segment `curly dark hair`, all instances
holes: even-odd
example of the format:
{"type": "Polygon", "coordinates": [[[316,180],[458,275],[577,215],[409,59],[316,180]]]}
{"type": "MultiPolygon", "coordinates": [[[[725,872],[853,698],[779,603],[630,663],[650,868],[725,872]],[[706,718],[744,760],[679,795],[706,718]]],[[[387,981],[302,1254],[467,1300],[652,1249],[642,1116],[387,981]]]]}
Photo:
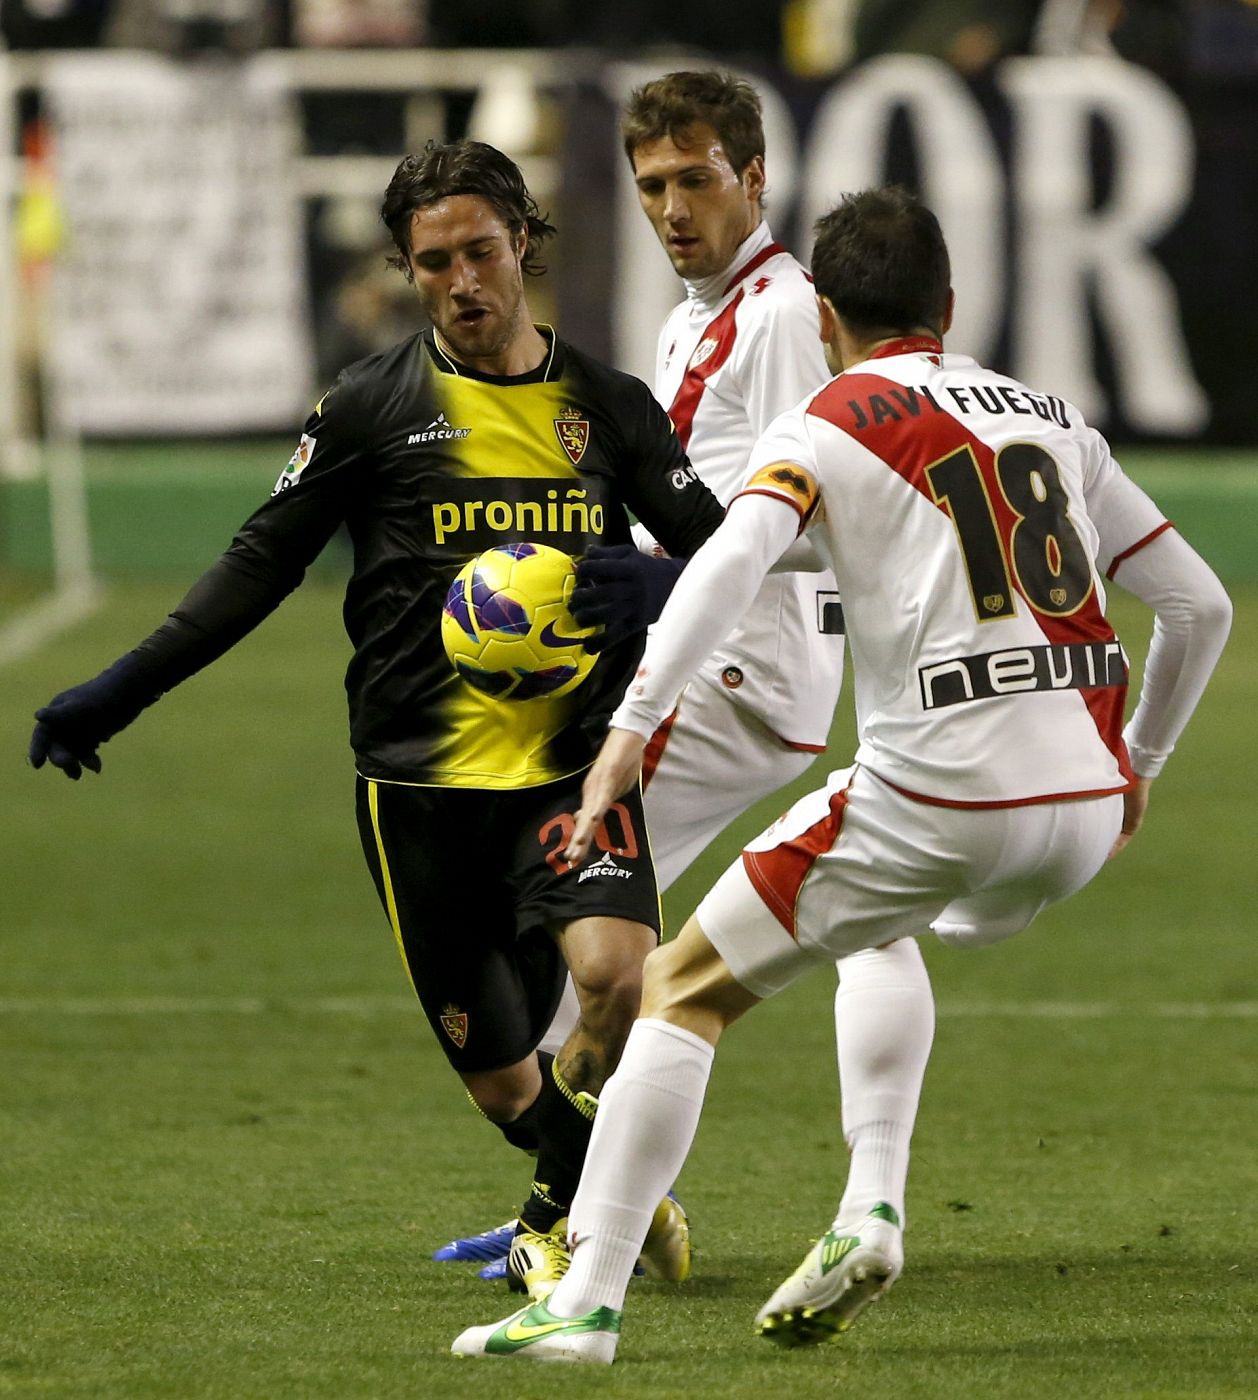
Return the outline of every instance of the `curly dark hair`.
{"type": "Polygon", "coordinates": [[[740,176],[754,157],[766,154],[760,99],[753,86],[729,73],[716,70],[671,72],[638,88],[631,95],[622,118],[621,131],[625,152],[632,165],[637,146],[666,137],[675,140],[697,122],[708,124],[716,134],[733,170],[740,176]]]}
{"type": "Polygon", "coordinates": [[[474,195],[486,199],[514,235],[524,228],[529,234],[521,269],[526,273],[538,276],[546,270],[538,256],[542,242],[557,231],[542,215],[525,185],[521,171],[509,157],[486,143],[465,139],[442,144],[429,141],[420,155],[406,155],[397,167],[386,190],[380,212],[398,251],[386,261],[412,281],[410,262],[410,225],[412,213],[449,196],[474,195]]]}
{"type": "Polygon", "coordinates": [[[941,228],[934,213],[908,192],[895,186],[845,194],[838,206],[817,221],[811,267],[817,293],[826,297],[846,322],[859,331],[903,331],[926,326],[940,335],[947,308],[950,285],[950,260],[941,228]]]}

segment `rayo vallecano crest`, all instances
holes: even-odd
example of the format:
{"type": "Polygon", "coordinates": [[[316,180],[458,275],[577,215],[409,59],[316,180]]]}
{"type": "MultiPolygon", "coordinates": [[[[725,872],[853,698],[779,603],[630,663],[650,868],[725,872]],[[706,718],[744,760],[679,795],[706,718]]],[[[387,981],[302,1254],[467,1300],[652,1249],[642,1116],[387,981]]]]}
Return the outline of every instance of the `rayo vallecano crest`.
{"type": "Polygon", "coordinates": [[[588,419],[582,417],[576,408],[569,406],[563,409],[559,417],[553,420],[556,433],[561,447],[574,465],[580,462],[588,445],[590,433],[590,424],[588,419]]]}
{"type": "Polygon", "coordinates": [[[718,347],[718,340],[713,337],[708,337],[700,341],[692,354],[688,363],[688,369],[697,369],[711,357],[718,347]]]}
{"type": "Polygon", "coordinates": [[[440,1020],[443,1029],[455,1046],[461,1049],[466,1042],[468,1030],[468,1014],[458,1010],[457,1006],[450,1004],[443,1009],[440,1020]]]}

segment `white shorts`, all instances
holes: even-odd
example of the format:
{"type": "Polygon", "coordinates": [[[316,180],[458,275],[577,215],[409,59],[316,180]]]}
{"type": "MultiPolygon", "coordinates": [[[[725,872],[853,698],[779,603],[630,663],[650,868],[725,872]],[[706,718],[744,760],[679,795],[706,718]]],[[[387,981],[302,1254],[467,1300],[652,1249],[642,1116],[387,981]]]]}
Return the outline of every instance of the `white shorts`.
{"type": "Polygon", "coordinates": [[[649,743],[644,771],[644,806],[659,890],[664,891],[728,825],[759,800],[795,780],[813,763],[817,753],[790,747],[758,718],[734,702],[726,692],[698,678],[685,688],[674,716],[663,724],[649,743]]]}
{"type": "Polygon", "coordinates": [[[747,846],[695,911],[698,922],[739,983],[760,998],[774,994],[815,965],[932,929],[947,942],[969,946],[995,942],[1024,930],[1042,909],[1082,888],[1099,871],[1122,825],[1122,796],[979,810],[944,807],[912,800],[861,767],[832,772],[826,787],[802,797],[785,816],[747,846]]]}

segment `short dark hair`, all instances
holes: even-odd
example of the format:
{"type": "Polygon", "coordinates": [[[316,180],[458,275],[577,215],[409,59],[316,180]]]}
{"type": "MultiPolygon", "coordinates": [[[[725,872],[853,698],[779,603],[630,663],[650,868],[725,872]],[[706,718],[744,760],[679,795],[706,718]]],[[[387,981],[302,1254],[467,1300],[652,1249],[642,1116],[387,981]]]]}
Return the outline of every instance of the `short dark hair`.
{"type": "Polygon", "coordinates": [[[633,91],[626,107],[621,127],[625,152],[632,165],[637,146],[666,137],[675,140],[696,123],[707,123],[715,132],[732,167],[740,176],[754,157],[764,157],[765,143],[759,95],[749,83],[721,70],[671,72],[633,91]]]}
{"type": "Polygon", "coordinates": [[[486,199],[513,234],[527,228],[528,240],[522,265],[524,272],[534,276],[546,271],[538,256],[542,241],[557,231],[542,215],[525,185],[521,171],[509,157],[486,143],[464,139],[442,144],[429,141],[420,155],[406,155],[397,167],[386,190],[380,212],[398,250],[387,262],[413,280],[409,258],[411,216],[418,210],[453,195],[473,195],[486,199]]]}
{"type": "Polygon", "coordinates": [[[844,195],[839,205],[817,221],[811,267],[817,293],[826,297],[846,323],[858,331],[904,331],[926,326],[941,335],[951,283],[949,255],[938,220],[931,210],[902,188],[888,187],[844,195]]]}

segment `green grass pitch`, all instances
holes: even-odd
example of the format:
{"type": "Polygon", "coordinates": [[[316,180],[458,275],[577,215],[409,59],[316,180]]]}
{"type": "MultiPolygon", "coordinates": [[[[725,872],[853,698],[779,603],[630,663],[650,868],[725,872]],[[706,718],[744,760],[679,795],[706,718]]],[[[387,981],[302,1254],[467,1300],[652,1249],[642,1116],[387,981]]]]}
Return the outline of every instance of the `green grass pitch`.
{"type": "MultiPolygon", "coordinates": [[[[1236,587],[1236,629],[1217,680],[1155,793],[1146,831],[1089,889],[1007,946],[968,955],[925,946],[941,1010],[910,1178],[906,1275],[841,1344],[779,1354],[751,1334],[753,1312],[830,1217],[845,1171],[833,1074],[832,977],[820,972],[735,1027],[722,1047],[697,1144],[679,1187],[695,1222],[696,1273],[686,1286],[633,1285],[619,1362],[609,1374],[455,1359],[446,1350],[461,1327],[505,1315],[513,1303],[466,1267],[430,1263],[435,1245],[511,1215],[529,1167],[473,1114],[416,1011],[357,849],[340,677],[346,654],[335,587],[316,579],[223,661],[170,696],[104,750],[104,773],[77,784],[23,766],[30,711],[56,690],[91,673],[155,624],[179,593],[170,583],[119,584],[94,620],[1,673],[0,1036],[0,1395],[114,1400],[454,1397],[894,1397],[1253,1396],[1258,1393],[1258,1054],[1258,873],[1251,819],[1258,681],[1258,586],[1236,587]]],[[[735,845],[732,838],[676,888],[667,904],[674,929],[735,845]]],[[[1134,655],[1147,628],[1138,609],[1119,607],[1116,620],[1134,655]]],[[[840,724],[834,762],[850,743],[840,724]]]]}

